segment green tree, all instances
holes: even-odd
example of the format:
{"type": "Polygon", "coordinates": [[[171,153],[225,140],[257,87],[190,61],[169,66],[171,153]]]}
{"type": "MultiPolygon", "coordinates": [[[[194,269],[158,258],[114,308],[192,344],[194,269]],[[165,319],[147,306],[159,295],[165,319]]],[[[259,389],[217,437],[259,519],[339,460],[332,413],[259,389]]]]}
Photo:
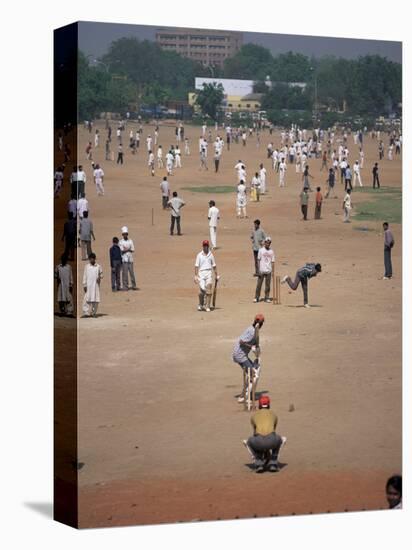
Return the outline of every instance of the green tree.
{"type": "Polygon", "coordinates": [[[217,111],[224,97],[224,89],[221,83],[218,84],[215,82],[209,84],[205,83],[203,85],[203,89],[198,92],[196,98],[196,104],[199,105],[202,111],[203,115],[206,115],[215,120],[217,119],[217,111]]]}
{"type": "Polygon", "coordinates": [[[243,45],[235,55],[225,60],[224,65],[224,77],[229,78],[260,80],[265,80],[267,74],[269,74],[273,64],[273,58],[271,52],[266,48],[251,43],[243,45]]]}

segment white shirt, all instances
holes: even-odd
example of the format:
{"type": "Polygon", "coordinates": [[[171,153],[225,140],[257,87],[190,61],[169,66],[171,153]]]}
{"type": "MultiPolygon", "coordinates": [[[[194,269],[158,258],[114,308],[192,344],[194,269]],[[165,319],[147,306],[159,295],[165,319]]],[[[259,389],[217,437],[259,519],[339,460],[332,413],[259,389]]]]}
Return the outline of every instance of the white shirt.
{"type": "Polygon", "coordinates": [[[259,271],[262,273],[270,273],[272,270],[272,265],[275,260],[275,255],[272,249],[267,250],[264,246],[259,249],[258,253],[259,271]]]}
{"type": "Polygon", "coordinates": [[[237,191],[239,196],[244,197],[246,197],[246,186],[243,184],[239,184],[237,187],[237,191]]]}
{"type": "Polygon", "coordinates": [[[96,183],[101,183],[103,179],[104,175],[104,173],[102,169],[100,167],[99,169],[95,169],[93,173],[95,180],[96,183]]]}
{"type": "Polygon", "coordinates": [[[351,198],[350,194],[347,193],[344,198],[344,204],[345,208],[350,209],[351,209],[351,198]]]}
{"type": "Polygon", "coordinates": [[[88,211],[88,200],[85,198],[79,198],[77,202],[77,211],[80,218],[82,218],[85,211],[88,211]]]}
{"type": "Polygon", "coordinates": [[[160,188],[163,196],[169,196],[169,183],[167,180],[163,180],[160,184],[160,188]]]}
{"type": "Polygon", "coordinates": [[[75,199],[71,199],[68,203],[68,212],[72,212],[73,216],[73,218],[76,218],[77,214],[77,200],[75,199]]]}
{"type": "Polygon", "coordinates": [[[279,165],[279,171],[281,172],[285,172],[287,168],[285,162],[281,162],[279,165]]]}
{"type": "Polygon", "coordinates": [[[266,174],[267,172],[265,168],[261,168],[259,173],[261,181],[265,181],[266,179],[266,174]]]}
{"type": "Polygon", "coordinates": [[[210,207],[208,212],[209,224],[210,227],[216,227],[218,223],[219,217],[219,209],[215,206],[211,206],[213,207],[210,207]]]}
{"type": "Polygon", "coordinates": [[[150,153],[148,159],[148,164],[149,166],[153,164],[154,162],[154,154],[152,153],[150,153]]]}
{"type": "Polygon", "coordinates": [[[215,260],[213,254],[209,251],[207,255],[203,251],[199,252],[196,258],[195,265],[199,270],[199,272],[203,271],[210,270],[216,266],[215,260]]]}
{"type": "Polygon", "coordinates": [[[162,148],[158,148],[157,153],[157,158],[160,159],[162,158],[163,153],[162,148]]]}
{"type": "Polygon", "coordinates": [[[251,183],[251,187],[255,188],[256,189],[260,189],[261,182],[259,177],[254,176],[252,179],[251,183]]]}
{"type": "Polygon", "coordinates": [[[86,175],[84,171],[83,170],[81,171],[77,171],[77,181],[80,182],[86,182],[86,175]]]}
{"type": "Polygon", "coordinates": [[[167,152],[166,158],[167,164],[172,164],[174,159],[173,154],[169,152],[168,154],[167,152]]]}
{"type": "Polygon", "coordinates": [[[353,168],[354,173],[359,174],[360,170],[360,165],[358,163],[354,163],[353,168]]]}
{"type": "Polygon", "coordinates": [[[122,262],[125,263],[132,263],[133,261],[133,257],[132,253],[135,251],[133,241],[130,239],[125,240],[123,237],[119,242],[119,246],[121,251],[122,251],[122,262]]]}

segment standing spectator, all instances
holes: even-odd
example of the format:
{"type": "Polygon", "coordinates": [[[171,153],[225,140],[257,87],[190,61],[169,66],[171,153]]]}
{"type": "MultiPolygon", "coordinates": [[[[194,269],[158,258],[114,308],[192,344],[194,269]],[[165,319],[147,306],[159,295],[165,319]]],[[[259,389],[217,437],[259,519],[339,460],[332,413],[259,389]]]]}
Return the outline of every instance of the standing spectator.
{"type": "Polygon", "coordinates": [[[89,206],[88,201],[84,193],[83,192],[77,202],[77,214],[80,220],[82,220],[86,211],[89,211],[89,206]]]}
{"type": "Polygon", "coordinates": [[[122,164],[123,166],[123,147],[121,143],[119,143],[118,148],[118,154],[116,163],[118,164],[122,164]]]}
{"type": "Polygon", "coordinates": [[[360,171],[360,167],[359,162],[360,161],[356,160],[353,166],[353,170],[354,178],[353,185],[356,186],[356,182],[358,181],[360,187],[363,187],[361,179],[360,171]]]}
{"type": "Polygon", "coordinates": [[[374,190],[376,185],[377,188],[380,188],[379,173],[379,167],[377,162],[376,162],[372,170],[373,180],[373,186],[374,190]]]}
{"type": "Polygon", "coordinates": [[[85,193],[86,175],[82,165],[78,165],[77,176],[77,187],[78,191],[76,196],[78,197],[82,194],[85,193]]]}
{"type": "Polygon", "coordinates": [[[286,158],[282,157],[278,167],[279,177],[279,187],[284,187],[285,185],[285,175],[287,168],[286,164],[285,159],[286,158]]]}
{"type": "Polygon", "coordinates": [[[384,235],[384,259],[385,273],[383,279],[387,280],[392,278],[392,270],[391,251],[395,243],[394,238],[392,232],[389,228],[389,224],[386,222],[383,223],[384,235]]]}
{"type": "Polygon", "coordinates": [[[120,274],[122,270],[122,255],[121,250],[119,246],[119,240],[117,237],[113,237],[112,242],[112,246],[109,251],[111,271],[111,286],[113,292],[121,290],[120,278],[120,274]]]}
{"type": "Polygon", "coordinates": [[[122,238],[119,242],[119,246],[121,251],[122,257],[122,290],[126,291],[129,290],[129,274],[132,287],[132,290],[137,290],[136,279],[135,279],[133,259],[133,254],[135,250],[133,242],[128,236],[128,229],[125,225],[121,230],[122,234],[122,238]]]}
{"type": "Polygon", "coordinates": [[[219,169],[219,165],[221,156],[221,151],[219,148],[215,148],[214,159],[215,169],[215,173],[217,173],[219,169]]]}
{"type": "Polygon", "coordinates": [[[303,218],[302,219],[306,221],[307,219],[308,205],[309,197],[308,190],[304,187],[300,195],[300,202],[301,210],[303,218]]]}
{"type": "Polygon", "coordinates": [[[209,208],[208,215],[210,234],[211,243],[211,247],[212,251],[217,248],[217,229],[218,221],[220,218],[220,214],[219,210],[216,206],[215,200],[209,200],[209,208]]]}
{"type": "Polygon", "coordinates": [[[70,261],[74,261],[74,252],[76,245],[77,222],[73,215],[73,212],[69,211],[68,214],[68,221],[65,222],[63,232],[62,238],[61,240],[65,242],[64,254],[70,261]]]}
{"type": "Polygon", "coordinates": [[[160,187],[162,195],[162,207],[164,210],[168,208],[167,207],[170,195],[170,189],[168,179],[167,181],[167,176],[164,176],[162,182],[160,183],[160,187]]]}
{"type": "Polygon", "coordinates": [[[351,189],[347,189],[347,191],[343,201],[344,219],[342,220],[346,223],[350,223],[350,212],[352,208],[351,193],[351,189]]]}
{"type": "Polygon", "coordinates": [[[306,165],[303,172],[302,177],[303,185],[303,189],[307,191],[311,191],[310,183],[309,182],[309,178],[312,178],[313,180],[313,176],[309,174],[309,167],[310,166],[306,165]]]}
{"type": "Polygon", "coordinates": [[[259,167],[260,168],[259,173],[259,178],[261,183],[260,188],[260,192],[261,194],[265,194],[266,192],[266,176],[267,172],[265,167],[264,166],[262,162],[259,167]]]}
{"type": "Polygon", "coordinates": [[[352,190],[352,173],[349,164],[345,170],[345,191],[352,190]]]}
{"type": "Polygon", "coordinates": [[[258,277],[254,301],[255,303],[259,302],[262,284],[265,280],[265,302],[271,302],[269,295],[270,295],[270,291],[272,271],[274,269],[275,257],[274,251],[271,248],[271,239],[268,235],[264,241],[264,246],[259,249],[257,258],[258,262],[258,277]]]}
{"type": "Polygon", "coordinates": [[[252,248],[254,259],[255,272],[253,276],[258,277],[259,275],[259,269],[258,254],[261,247],[263,246],[266,235],[264,231],[260,226],[261,223],[259,219],[255,219],[254,222],[254,228],[252,231],[250,239],[252,240],[252,248]]]}
{"type": "Polygon", "coordinates": [[[320,187],[316,187],[315,205],[315,210],[314,219],[321,219],[321,211],[323,198],[320,187]]]}
{"type": "Polygon", "coordinates": [[[328,185],[328,189],[325,195],[325,199],[329,197],[330,193],[333,191],[335,183],[335,172],[333,168],[330,168],[329,171],[328,178],[326,181],[326,182],[328,185]]]}
{"type": "Polygon", "coordinates": [[[91,244],[92,238],[95,240],[93,229],[93,225],[91,221],[88,217],[88,211],[83,212],[83,218],[80,222],[80,231],[79,229],[81,247],[82,255],[82,260],[87,260],[92,252],[91,244]]]}
{"type": "Polygon", "coordinates": [[[72,268],[67,262],[67,257],[64,253],[61,257],[61,263],[55,268],[55,276],[57,283],[57,299],[61,314],[70,315],[73,313],[73,301],[72,297],[73,281],[72,268]]]}
{"type": "Polygon", "coordinates": [[[174,191],[172,195],[172,199],[168,201],[168,205],[171,209],[171,218],[170,235],[174,235],[174,228],[176,222],[177,230],[177,234],[181,237],[181,222],[180,224],[181,217],[180,212],[181,208],[186,204],[182,199],[178,197],[177,191],[174,191]]]}
{"type": "Polygon", "coordinates": [[[92,252],[89,257],[89,263],[85,266],[83,278],[83,288],[85,293],[83,303],[83,314],[86,316],[91,316],[96,317],[97,313],[98,305],[100,301],[100,283],[103,276],[102,269],[100,265],[96,263],[96,255],[92,252]]]}

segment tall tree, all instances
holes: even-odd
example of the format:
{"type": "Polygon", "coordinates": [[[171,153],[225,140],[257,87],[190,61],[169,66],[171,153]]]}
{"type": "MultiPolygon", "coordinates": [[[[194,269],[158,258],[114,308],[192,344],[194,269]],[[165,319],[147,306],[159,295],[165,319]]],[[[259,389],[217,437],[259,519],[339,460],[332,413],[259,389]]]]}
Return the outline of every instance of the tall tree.
{"type": "Polygon", "coordinates": [[[198,92],[196,98],[196,102],[200,107],[203,114],[208,116],[214,120],[218,119],[217,118],[217,112],[218,108],[222,102],[224,97],[224,89],[221,83],[212,82],[214,83],[203,83],[203,89],[198,92]]]}

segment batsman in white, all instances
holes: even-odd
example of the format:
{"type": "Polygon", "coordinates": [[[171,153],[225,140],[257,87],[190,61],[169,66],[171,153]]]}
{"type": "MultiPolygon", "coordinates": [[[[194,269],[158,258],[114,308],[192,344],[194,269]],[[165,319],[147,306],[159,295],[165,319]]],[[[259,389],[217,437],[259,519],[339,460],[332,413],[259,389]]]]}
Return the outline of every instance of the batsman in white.
{"type": "Polygon", "coordinates": [[[209,240],[204,240],[202,244],[202,250],[197,255],[195,263],[195,271],[194,282],[199,285],[199,300],[198,311],[206,310],[206,312],[210,312],[211,301],[213,290],[213,272],[216,280],[219,280],[216,263],[213,255],[209,248],[209,240]]]}

